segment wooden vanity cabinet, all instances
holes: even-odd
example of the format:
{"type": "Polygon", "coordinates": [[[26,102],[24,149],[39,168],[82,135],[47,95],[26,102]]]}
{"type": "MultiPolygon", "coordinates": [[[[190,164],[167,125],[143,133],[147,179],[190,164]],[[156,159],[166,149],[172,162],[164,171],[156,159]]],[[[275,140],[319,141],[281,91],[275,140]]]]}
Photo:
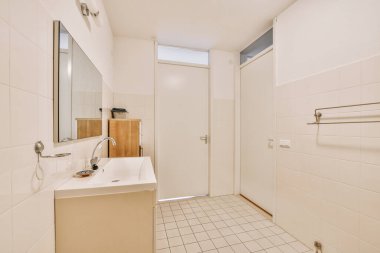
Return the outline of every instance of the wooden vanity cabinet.
{"type": "Polygon", "coordinates": [[[109,119],[109,137],[114,138],[117,144],[114,147],[110,141],[109,145],[109,157],[137,157],[141,156],[140,138],[141,134],[141,119],[109,119]]]}

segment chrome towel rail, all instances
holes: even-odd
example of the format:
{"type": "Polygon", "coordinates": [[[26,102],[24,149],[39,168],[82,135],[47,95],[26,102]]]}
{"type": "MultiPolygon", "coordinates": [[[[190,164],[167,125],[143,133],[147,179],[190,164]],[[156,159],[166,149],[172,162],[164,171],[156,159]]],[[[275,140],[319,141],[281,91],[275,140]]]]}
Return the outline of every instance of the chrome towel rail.
{"type": "Polygon", "coordinates": [[[338,109],[343,108],[356,107],[374,105],[380,105],[380,102],[372,102],[374,103],[369,103],[357,104],[347,105],[330,107],[316,108],[314,111],[315,122],[309,123],[306,124],[311,125],[330,124],[348,124],[367,123],[380,123],[380,120],[366,121],[350,121],[330,122],[321,122],[322,116],[323,114],[320,112],[323,110],[338,109]]]}

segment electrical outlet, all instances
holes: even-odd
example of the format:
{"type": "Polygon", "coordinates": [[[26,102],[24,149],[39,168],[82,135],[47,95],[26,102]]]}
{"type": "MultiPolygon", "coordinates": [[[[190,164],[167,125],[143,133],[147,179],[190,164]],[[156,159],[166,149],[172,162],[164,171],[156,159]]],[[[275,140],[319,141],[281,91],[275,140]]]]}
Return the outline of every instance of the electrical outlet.
{"type": "Polygon", "coordinates": [[[282,139],[279,141],[279,145],[281,148],[285,148],[290,149],[291,147],[291,142],[290,140],[286,140],[282,139]]]}

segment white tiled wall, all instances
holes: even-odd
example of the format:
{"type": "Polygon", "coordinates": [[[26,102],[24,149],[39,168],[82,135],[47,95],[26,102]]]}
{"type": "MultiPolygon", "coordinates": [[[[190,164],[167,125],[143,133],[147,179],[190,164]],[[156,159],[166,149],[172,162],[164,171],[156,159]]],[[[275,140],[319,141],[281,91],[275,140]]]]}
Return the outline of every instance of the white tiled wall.
{"type": "Polygon", "coordinates": [[[65,25],[98,68],[106,80],[103,86],[103,107],[110,107],[112,103],[112,90],[107,84],[112,83],[112,34],[108,25],[108,20],[104,22],[102,27],[95,27],[93,22],[84,20],[79,11],[76,1],[58,0],[0,0],[0,162],[0,253],[7,253],[54,253],[54,189],[71,176],[73,171],[82,167],[85,160],[89,158],[92,149],[98,138],[62,145],[53,145],[53,109],[52,56],[53,19],[61,19],[65,25]],[[45,143],[45,153],[72,152],[71,157],[54,160],[43,160],[41,164],[45,172],[45,179],[42,184],[37,181],[34,174],[37,158],[33,150],[33,144],[40,139],[45,143]]]}
{"type": "MultiPolygon", "coordinates": [[[[361,124],[321,125],[319,127],[305,124],[314,121],[314,108],[361,103],[380,102],[380,55],[365,60],[277,87],[277,139],[291,139],[293,146],[289,149],[279,148],[277,160],[278,175],[277,180],[277,199],[276,222],[285,229],[311,247],[314,240],[320,240],[323,244],[325,253],[376,253],[380,251],[380,123],[361,124]]],[[[333,117],[329,121],[366,120],[380,120],[380,106],[368,106],[356,108],[347,108],[327,111],[323,111],[323,117],[333,117]]]]}
{"type": "Polygon", "coordinates": [[[154,47],[154,41],[139,39],[134,39],[123,37],[115,37],[114,49],[115,51],[114,58],[114,107],[119,107],[126,108],[129,113],[129,118],[136,118],[142,120],[142,144],[144,156],[150,156],[154,164],[154,81],[155,75],[154,64],[155,60],[154,47]]]}
{"type": "Polygon", "coordinates": [[[235,120],[234,104],[235,86],[235,68],[238,64],[237,61],[238,57],[236,53],[218,50],[210,50],[209,54],[210,64],[210,123],[210,187],[210,196],[217,196],[231,194],[234,192],[234,136],[235,130],[234,126],[235,120]]]}
{"type": "Polygon", "coordinates": [[[302,77],[306,77],[316,73],[372,56],[380,52],[380,15],[377,14],[380,7],[380,1],[372,0],[319,1],[297,0],[279,15],[276,19],[275,26],[276,34],[277,74],[276,78],[279,85],[284,84],[302,77]]]}

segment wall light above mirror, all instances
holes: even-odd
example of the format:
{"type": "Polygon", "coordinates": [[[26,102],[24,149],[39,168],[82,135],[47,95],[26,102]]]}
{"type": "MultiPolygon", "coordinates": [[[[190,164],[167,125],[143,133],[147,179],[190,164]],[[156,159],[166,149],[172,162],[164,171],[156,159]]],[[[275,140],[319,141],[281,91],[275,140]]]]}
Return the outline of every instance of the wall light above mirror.
{"type": "Polygon", "coordinates": [[[60,21],[54,21],[54,142],[59,143],[102,135],[102,77],[100,73],[94,65],[60,21]]]}
{"type": "Polygon", "coordinates": [[[93,0],[80,0],[81,8],[81,12],[83,16],[87,16],[92,15],[93,17],[97,17],[100,13],[100,12],[95,3],[93,0]]]}

